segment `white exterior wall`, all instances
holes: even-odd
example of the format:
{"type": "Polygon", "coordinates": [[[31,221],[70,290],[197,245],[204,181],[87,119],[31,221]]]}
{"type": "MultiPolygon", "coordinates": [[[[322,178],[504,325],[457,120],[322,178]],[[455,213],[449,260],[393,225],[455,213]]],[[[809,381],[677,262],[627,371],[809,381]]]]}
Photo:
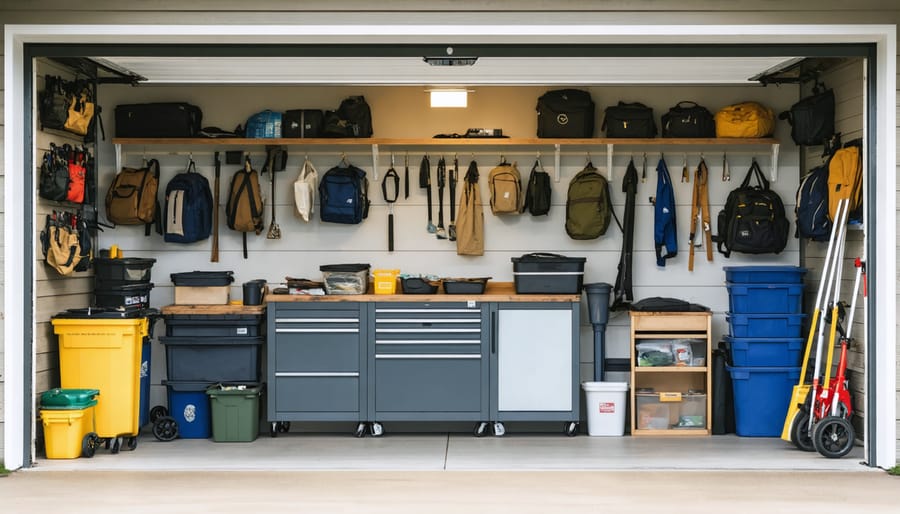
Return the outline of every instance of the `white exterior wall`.
{"type": "MultiPolygon", "coordinates": [[[[249,5],[241,0],[195,1],[188,7],[174,0],[156,2],[152,11],[142,5],[102,0],[83,2],[76,6],[59,0],[28,1],[14,0],[0,6],[0,18],[6,23],[125,24],[194,23],[275,24],[307,23],[315,19],[344,23],[349,13],[331,18],[325,10],[367,11],[363,23],[386,21],[430,22],[445,23],[452,21],[468,23],[537,23],[551,18],[574,24],[584,23],[588,19],[595,23],[620,24],[670,24],[689,23],[700,24],[861,23],[896,24],[900,16],[894,3],[877,0],[863,0],[848,8],[846,2],[806,0],[791,2],[762,2],[747,0],[725,3],[708,0],[674,2],[663,0],[639,3],[620,1],[604,2],[602,11],[592,1],[559,1],[548,4],[536,0],[517,3],[517,9],[547,11],[551,13],[510,13],[502,2],[472,2],[471,9],[485,12],[473,14],[462,11],[466,6],[451,0],[423,3],[403,0],[382,2],[375,13],[371,11],[371,2],[363,0],[344,2],[337,8],[333,2],[308,2],[286,9],[281,2],[265,0],[249,5]],[[579,10],[591,10],[590,16],[574,12],[579,10]],[[500,11],[502,16],[492,16],[491,11],[500,11]],[[313,14],[303,12],[316,10],[324,11],[313,14]],[[190,8],[190,13],[178,12],[190,8]]],[[[0,452],[3,447],[4,396],[0,395],[0,452]]],[[[497,260],[499,270],[509,262],[505,255],[497,260]]],[[[596,275],[599,279],[611,281],[615,277],[614,268],[609,276],[596,275]]],[[[154,303],[165,298],[160,292],[153,295],[154,303]]],[[[278,214],[283,227],[290,216],[278,214]]],[[[5,203],[0,199],[0,216],[5,215],[5,203]]],[[[900,412],[900,390],[896,394],[897,412],[900,412]]],[[[5,375],[0,373],[0,394],[4,385],[5,375]]],[[[607,240],[602,244],[612,250],[616,245],[607,240]]],[[[0,340],[0,363],[3,357],[4,342],[0,340]]],[[[670,170],[675,171],[679,165],[670,161],[670,170]]],[[[4,288],[5,278],[0,277],[0,292],[4,288]]],[[[507,248],[508,255],[515,254],[518,249],[507,248]]],[[[581,339],[588,341],[589,332],[584,332],[581,339]]],[[[896,370],[900,384],[900,360],[896,370]]],[[[5,172],[0,163],[0,181],[5,172]]],[[[615,327],[611,327],[610,339],[614,337],[615,327]]],[[[900,171],[899,159],[895,170],[900,171]]],[[[398,206],[398,220],[402,219],[398,206]]],[[[788,161],[783,152],[782,161],[788,161]]],[[[516,220],[520,223],[533,220],[516,220]]],[[[642,296],[639,288],[636,296],[642,296]]]]}

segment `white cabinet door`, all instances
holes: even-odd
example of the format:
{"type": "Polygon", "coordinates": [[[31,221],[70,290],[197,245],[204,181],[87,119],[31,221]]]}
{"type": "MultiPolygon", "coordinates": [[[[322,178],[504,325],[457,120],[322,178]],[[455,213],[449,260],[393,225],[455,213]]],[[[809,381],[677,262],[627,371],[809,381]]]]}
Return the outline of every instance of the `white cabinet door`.
{"type": "Polygon", "coordinates": [[[499,309],[498,315],[497,337],[498,381],[498,410],[503,411],[572,411],[572,313],[569,309],[543,310],[521,309],[499,309]]]}

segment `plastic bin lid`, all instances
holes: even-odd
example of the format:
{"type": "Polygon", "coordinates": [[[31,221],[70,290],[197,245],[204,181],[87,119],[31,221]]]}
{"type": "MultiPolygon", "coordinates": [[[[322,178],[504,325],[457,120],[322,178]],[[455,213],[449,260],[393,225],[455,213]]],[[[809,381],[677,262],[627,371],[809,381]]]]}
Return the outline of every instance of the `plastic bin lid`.
{"type": "Polygon", "coordinates": [[[140,258],[136,257],[122,258],[115,258],[95,257],[92,262],[95,265],[99,265],[103,266],[108,265],[133,266],[151,266],[156,262],[156,258],[140,258]]]}
{"type": "Polygon", "coordinates": [[[42,393],[40,405],[42,409],[56,409],[60,410],[65,409],[83,409],[97,404],[96,396],[100,395],[98,389],[69,389],[55,388],[42,393]]]}
{"type": "Polygon", "coordinates": [[[206,389],[206,394],[211,396],[222,395],[226,396],[231,395],[235,396],[248,394],[255,395],[259,395],[263,388],[263,384],[257,383],[217,383],[210,386],[206,389]]]}
{"type": "Polygon", "coordinates": [[[194,271],[190,272],[182,272],[170,274],[170,279],[176,286],[181,285],[199,285],[201,282],[204,285],[227,285],[233,283],[234,279],[233,275],[233,271],[194,271]],[[211,282],[208,284],[205,282],[211,282]]]}
{"type": "Polygon", "coordinates": [[[587,392],[624,392],[628,390],[628,382],[583,382],[582,385],[583,390],[587,392]]]}
{"type": "Polygon", "coordinates": [[[587,259],[583,257],[569,257],[557,254],[537,252],[538,253],[533,253],[525,254],[519,257],[512,257],[511,260],[513,263],[528,262],[567,262],[584,263],[587,259]]]}
{"type": "Polygon", "coordinates": [[[353,264],[344,264],[320,265],[320,271],[327,272],[359,272],[367,270],[370,268],[370,264],[358,263],[353,264]]]}
{"type": "Polygon", "coordinates": [[[152,318],[159,316],[159,309],[133,309],[119,308],[97,307],[87,307],[85,308],[69,309],[53,316],[52,319],[130,319],[143,318],[147,317],[152,318]]]}
{"type": "Polygon", "coordinates": [[[804,273],[807,272],[807,268],[789,265],[757,265],[755,266],[726,266],[721,269],[727,272],[789,272],[793,273],[798,272],[804,273]]]}

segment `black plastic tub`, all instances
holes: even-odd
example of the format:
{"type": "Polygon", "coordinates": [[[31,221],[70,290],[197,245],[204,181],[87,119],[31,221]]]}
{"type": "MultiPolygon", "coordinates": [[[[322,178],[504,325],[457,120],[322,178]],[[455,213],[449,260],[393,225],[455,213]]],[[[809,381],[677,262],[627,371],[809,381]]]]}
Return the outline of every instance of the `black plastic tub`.
{"type": "Polygon", "coordinates": [[[224,286],[230,285],[234,280],[233,271],[193,271],[189,272],[172,273],[170,276],[172,283],[176,286],[191,286],[195,287],[224,286]]]}
{"type": "Polygon", "coordinates": [[[163,315],[166,326],[166,336],[179,337],[256,337],[262,335],[262,327],[265,319],[264,315],[230,314],[211,315],[203,314],[177,314],[177,315],[163,315]]]}
{"type": "Polygon", "coordinates": [[[448,278],[443,280],[443,288],[445,294],[483,294],[490,276],[486,278],[448,278]]]}
{"type": "Polygon", "coordinates": [[[203,382],[259,382],[260,374],[260,362],[259,357],[265,337],[173,337],[163,336],[158,339],[166,348],[167,376],[168,380],[203,382]]]}
{"type": "Polygon", "coordinates": [[[579,257],[570,257],[549,253],[530,253],[517,258],[512,257],[515,289],[517,294],[580,294],[583,286],[584,265],[587,258],[579,257]]]}
{"type": "Polygon", "coordinates": [[[95,287],[101,289],[133,284],[150,282],[152,266],[157,260],[153,258],[93,258],[95,287]]]}
{"type": "Polygon", "coordinates": [[[123,308],[126,309],[148,309],[150,306],[150,291],[155,286],[151,283],[135,283],[106,288],[95,288],[94,293],[94,306],[115,309],[123,308]]]}
{"type": "Polygon", "coordinates": [[[401,291],[405,294],[433,294],[437,292],[438,288],[438,282],[428,280],[418,277],[407,277],[405,278],[401,278],[401,291]]]}

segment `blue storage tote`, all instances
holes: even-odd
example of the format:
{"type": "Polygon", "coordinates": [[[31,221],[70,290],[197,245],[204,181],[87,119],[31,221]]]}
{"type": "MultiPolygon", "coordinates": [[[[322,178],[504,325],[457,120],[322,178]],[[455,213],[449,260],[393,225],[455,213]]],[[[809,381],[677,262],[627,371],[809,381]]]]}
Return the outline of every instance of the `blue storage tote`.
{"type": "Polygon", "coordinates": [[[177,423],[179,437],[190,439],[205,439],[211,437],[211,409],[209,399],[205,391],[211,384],[207,382],[164,381],[168,391],[168,406],[169,414],[177,423]]]}
{"type": "Polygon", "coordinates": [[[734,394],[735,426],[737,435],[747,437],[780,437],[784,422],[792,394],[793,387],[798,381],[800,374],[800,367],[727,367],[732,379],[734,394]]]}
{"type": "Polygon", "coordinates": [[[723,338],[729,346],[733,365],[739,367],[787,367],[800,365],[801,355],[804,343],[804,338],[736,338],[725,336],[723,338]]]}
{"type": "Polygon", "coordinates": [[[804,275],[808,269],[796,266],[728,266],[723,268],[726,274],[726,280],[730,283],[801,283],[804,275]]]}
{"type": "Polygon", "coordinates": [[[788,314],[772,313],[746,314],[729,312],[727,318],[731,337],[761,337],[790,338],[802,336],[802,324],[806,314],[788,314]]]}
{"type": "Polygon", "coordinates": [[[800,313],[803,289],[803,284],[726,284],[729,294],[730,312],[743,314],[752,313],[800,313]]]}

